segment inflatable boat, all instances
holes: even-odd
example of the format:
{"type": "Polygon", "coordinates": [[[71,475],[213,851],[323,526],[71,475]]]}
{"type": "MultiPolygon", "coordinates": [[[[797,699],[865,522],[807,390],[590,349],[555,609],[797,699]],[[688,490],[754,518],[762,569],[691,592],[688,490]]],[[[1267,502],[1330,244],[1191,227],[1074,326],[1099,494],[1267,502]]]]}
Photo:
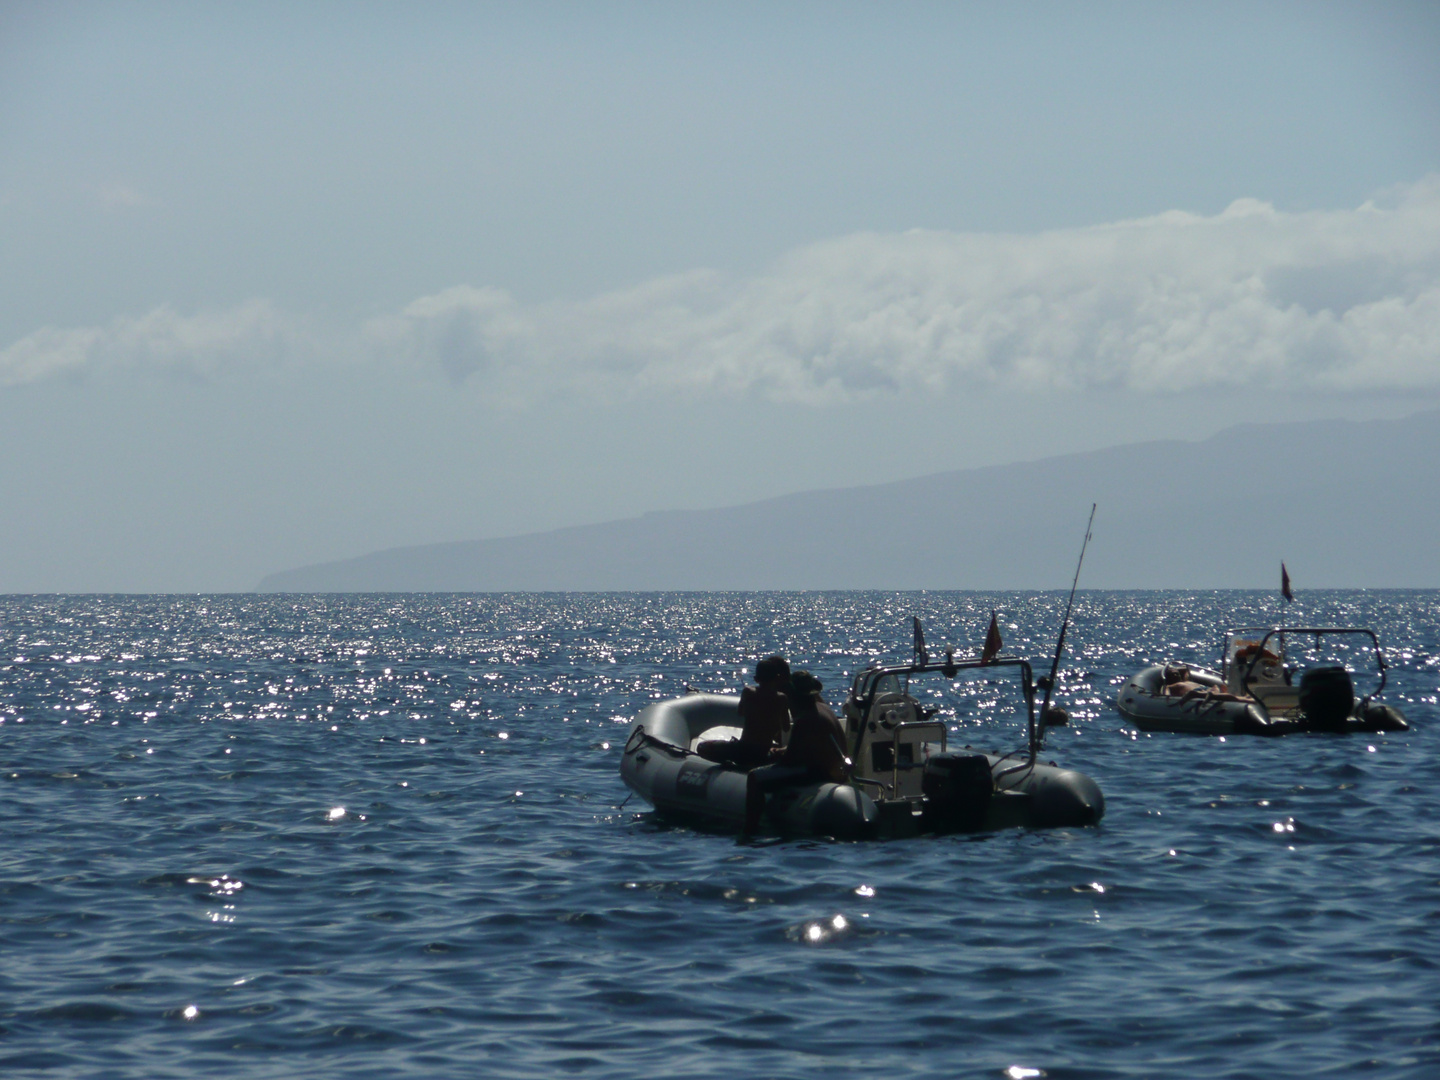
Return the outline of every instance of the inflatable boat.
{"type": "Polygon", "coordinates": [[[1219,671],[1172,662],[1146,667],[1124,685],[1115,702],[1122,716],[1142,730],[1224,735],[1243,734],[1274,736],[1308,731],[1339,732],[1407,731],[1409,725],[1400,710],[1377,700],[1386,683],[1386,662],[1375,633],[1369,629],[1344,627],[1283,627],[1275,628],[1243,628],[1227,632],[1221,646],[1221,666],[1219,671]],[[1352,671],[1346,663],[1320,659],[1322,640],[1344,641],[1343,652],[1350,658],[1373,657],[1375,686],[1358,696],[1352,671]],[[1297,644],[1312,636],[1316,646],[1307,656],[1318,661],[1304,665],[1293,662],[1297,644]]]}
{"type": "MultiPolygon", "coordinates": [[[[855,676],[842,712],[853,770],[848,783],[817,782],[781,789],[768,796],[764,823],[783,835],[820,835],[851,838],[988,830],[1017,826],[1037,828],[1083,826],[1097,823],[1104,813],[1104,795],[1089,776],[1038,760],[1046,727],[1066,722],[1059,709],[1036,711],[1035,684],[1028,660],[1012,657],[954,662],[948,655],[944,663],[917,662],[901,666],[873,666],[855,676]],[[912,681],[922,677],[992,679],[1001,672],[1017,675],[1026,710],[1027,745],[1016,753],[950,747],[947,723],[910,693],[912,681]]],[[[746,771],[702,758],[696,751],[700,741],[736,737],[740,733],[737,695],[693,693],[647,706],[629,730],[619,770],[626,785],[665,817],[738,831],[745,821],[746,771]]]]}

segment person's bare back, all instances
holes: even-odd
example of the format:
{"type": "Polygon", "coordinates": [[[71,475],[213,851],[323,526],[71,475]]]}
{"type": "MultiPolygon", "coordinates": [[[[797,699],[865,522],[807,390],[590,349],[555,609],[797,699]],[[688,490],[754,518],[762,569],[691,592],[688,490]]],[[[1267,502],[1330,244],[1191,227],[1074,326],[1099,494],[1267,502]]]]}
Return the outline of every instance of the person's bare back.
{"type": "Polygon", "coordinates": [[[788,670],[782,679],[774,679],[753,687],[746,687],[742,692],[738,708],[742,723],[741,743],[749,753],[764,756],[783,745],[784,736],[791,725],[788,700],[782,688],[788,677],[788,670]]]}
{"type": "Polygon", "coordinates": [[[744,687],[737,708],[742,727],[742,734],[738,739],[704,740],[696,747],[696,752],[705,759],[728,765],[749,769],[765,764],[779,753],[790,726],[789,700],[786,693],[790,677],[789,663],[782,656],[774,655],[758,661],[755,672],[756,685],[744,687]]]}

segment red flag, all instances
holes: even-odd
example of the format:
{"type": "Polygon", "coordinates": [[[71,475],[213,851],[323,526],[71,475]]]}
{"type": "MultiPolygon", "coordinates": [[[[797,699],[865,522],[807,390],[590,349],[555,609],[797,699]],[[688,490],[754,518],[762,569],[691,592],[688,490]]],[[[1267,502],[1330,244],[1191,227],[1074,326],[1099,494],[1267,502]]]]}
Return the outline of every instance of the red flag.
{"type": "Polygon", "coordinates": [[[1282,595],[1288,603],[1294,600],[1290,579],[1288,572],[1282,560],[1282,568],[1281,589],[1282,595]]]}
{"type": "Polygon", "coordinates": [[[996,614],[992,609],[992,617],[986,635],[982,651],[981,662],[985,664],[993,662],[999,654],[1003,644],[998,627],[996,614]]]}

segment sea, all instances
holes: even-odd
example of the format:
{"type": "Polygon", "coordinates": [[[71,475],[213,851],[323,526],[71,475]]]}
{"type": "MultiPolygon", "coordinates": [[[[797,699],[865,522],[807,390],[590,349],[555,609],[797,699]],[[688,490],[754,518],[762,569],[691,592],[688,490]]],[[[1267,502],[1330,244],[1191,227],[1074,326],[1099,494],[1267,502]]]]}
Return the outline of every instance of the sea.
{"type": "MultiPolygon", "coordinates": [[[[994,610],[1006,650],[1050,670],[1067,593],[901,592],[363,595],[7,596],[0,608],[0,1076],[92,1078],[731,1077],[762,1078],[1433,1078],[1440,1075],[1440,600],[1435,591],[1298,592],[1294,605],[1260,592],[1081,592],[1076,596],[1056,693],[1072,723],[1050,733],[1042,756],[1095,778],[1108,808],[1097,827],[858,841],[737,836],[664,821],[625,789],[617,772],[627,727],[646,704],[693,688],[739,691],[759,657],[778,651],[819,676],[836,706],[857,670],[910,658],[917,616],[931,651],[977,652],[994,610]],[[1409,716],[1410,732],[1268,738],[1140,734],[1114,711],[1116,692],[1141,666],[1166,659],[1213,665],[1229,626],[1371,626],[1390,661],[1384,698],[1409,716]]],[[[953,741],[1007,751],[1024,745],[1017,699],[986,683],[946,708],[953,741]]]]}

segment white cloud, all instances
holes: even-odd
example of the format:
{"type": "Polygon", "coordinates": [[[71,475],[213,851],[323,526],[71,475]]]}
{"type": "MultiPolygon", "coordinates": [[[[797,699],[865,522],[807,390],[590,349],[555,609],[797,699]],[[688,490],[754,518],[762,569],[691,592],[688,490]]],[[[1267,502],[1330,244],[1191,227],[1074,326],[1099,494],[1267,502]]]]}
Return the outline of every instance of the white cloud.
{"type": "Polygon", "coordinates": [[[158,368],[208,377],[227,364],[257,365],[275,363],[302,353],[305,339],[294,322],[277,313],[267,301],[253,300],[236,307],[184,316],[163,305],[140,317],[120,317],[103,327],[61,329],[46,326],[0,351],[0,386],[22,384],[65,374],[77,375],[100,369],[132,367],[158,368]]]}
{"type": "MultiPolygon", "coordinates": [[[[1144,392],[1240,387],[1341,393],[1359,390],[1440,390],[1440,177],[1432,177],[1350,211],[1283,213],[1262,202],[1243,198],[1212,218],[1185,213],[1030,235],[958,234],[927,231],[847,236],[787,253],[761,275],[746,278],[699,270],[581,301],[523,305],[502,290],[457,285],[360,328],[367,351],[376,361],[417,363],[457,382],[478,381],[496,396],[526,400],[563,393],[616,399],[640,391],[734,394],[821,403],[890,393],[927,394],[958,388],[1061,389],[1122,388],[1144,392]]],[[[228,312],[182,317],[165,308],[102,328],[38,331],[0,353],[0,381],[21,382],[108,362],[210,365],[257,351],[294,352],[301,335],[269,307],[257,302],[228,312]]],[[[354,341],[350,336],[311,352],[344,353],[354,341]]]]}
{"type": "Polygon", "coordinates": [[[1153,218],[1025,236],[926,232],[854,235],[796,250],[753,279],[696,272],[575,303],[521,306],[500,290],[452,289],[412,304],[402,315],[371,326],[373,338],[439,365],[453,378],[479,377],[506,391],[562,387],[619,394],[638,387],[762,394],[771,398],[825,401],[892,391],[924,393],[959,387],[1082,389],[1119,387],[1156,392],[1222,387],[1286,388],[1319,391],[1440,389],[1440,177],[1393,192],[1385,210],[1371,203],[1352,211],[1288,214],[1244,198],[1212,218],[1173,211],[1153,218]]]}

